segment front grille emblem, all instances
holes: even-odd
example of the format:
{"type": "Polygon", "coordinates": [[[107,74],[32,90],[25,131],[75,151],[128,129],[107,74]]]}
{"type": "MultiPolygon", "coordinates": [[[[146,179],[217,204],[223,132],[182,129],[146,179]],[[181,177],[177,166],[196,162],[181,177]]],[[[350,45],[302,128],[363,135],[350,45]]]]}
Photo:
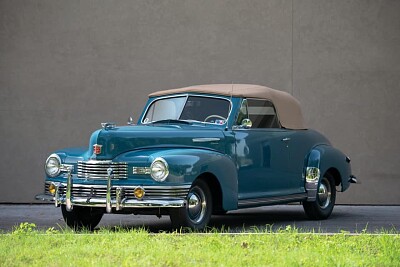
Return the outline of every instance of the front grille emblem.
{"type": "Polygon", "coordinates": [[[93,153],[97,155],[100,154],[101,154],[102,145],[94,144],[93,147],[93,153]]]}

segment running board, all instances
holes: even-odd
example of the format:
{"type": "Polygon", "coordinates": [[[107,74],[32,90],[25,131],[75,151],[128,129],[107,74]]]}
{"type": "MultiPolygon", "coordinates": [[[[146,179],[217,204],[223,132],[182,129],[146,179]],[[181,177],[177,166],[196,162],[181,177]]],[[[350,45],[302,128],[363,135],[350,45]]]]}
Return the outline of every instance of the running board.
{"type": "Polygon", "coordinates": [[[296,194],[284,196],[275,197],[263,198],[247,199],[243,200],[239,200],[238,204],[238,208],[244,208],[253,207],[276,204],[293,202],[302,201],[307,199],[307,193],[302,193],[300,194],[296,194]]]}

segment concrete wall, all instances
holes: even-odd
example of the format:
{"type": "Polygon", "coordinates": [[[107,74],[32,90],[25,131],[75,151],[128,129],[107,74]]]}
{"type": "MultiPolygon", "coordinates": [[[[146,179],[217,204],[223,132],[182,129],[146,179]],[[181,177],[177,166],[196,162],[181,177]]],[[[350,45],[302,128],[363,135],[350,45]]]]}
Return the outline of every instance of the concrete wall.
{"type": "Polygon", "coordinates": [[[123,125],[129,116],[137,118],[149,93],[153,91],[196,84],[217,83],[251,83],[264,85],[290,92],[302,102],[303,110],[309,126],[323,132],[334,144],[352,158],[353,168],[361,183],[338,197],[338,203],[377,204],[400,204],[400,176],[397,168],[400,162],[400,109],[400,1],[323,1],[319,0],[207,1],[188,0],[174,1],[106,1],[0,0],[0,149],[0,202],[32,202],[35,194],[43,191],[43,164],[49,153],[58,148],[87,145],[90,133],[99,127],[101,122],[113,120],[123,125]]]}

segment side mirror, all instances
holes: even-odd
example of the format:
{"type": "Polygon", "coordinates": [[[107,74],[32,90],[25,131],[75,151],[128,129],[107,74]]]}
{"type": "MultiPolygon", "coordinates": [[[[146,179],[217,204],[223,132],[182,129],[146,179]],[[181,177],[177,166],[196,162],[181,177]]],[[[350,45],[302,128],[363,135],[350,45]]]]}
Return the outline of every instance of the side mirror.
{"type": "Polygon", "coordinates": [[[243,119],[241,124],[241,128],[242,127],[246,129],[248,129],[252,127],[252,121],[249,119],[243,119]]]}
{"type": "Polygon", "coordinates": [[[134,121],[133,123],[133,118],[131,117],[129,117],[127,124],[130,125],[135,125],[134,121]]]}

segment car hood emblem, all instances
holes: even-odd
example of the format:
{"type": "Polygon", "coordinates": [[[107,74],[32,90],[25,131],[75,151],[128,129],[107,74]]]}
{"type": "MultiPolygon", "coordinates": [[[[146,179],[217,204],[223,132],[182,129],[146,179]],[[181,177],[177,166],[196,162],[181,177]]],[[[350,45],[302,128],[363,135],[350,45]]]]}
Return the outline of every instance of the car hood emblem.
{"type": "Polygon", "coordinates": [[[94,144],[93,147],[93,153],[97,155],[101,154],[102,146],[103,145],[94,144]]]}

